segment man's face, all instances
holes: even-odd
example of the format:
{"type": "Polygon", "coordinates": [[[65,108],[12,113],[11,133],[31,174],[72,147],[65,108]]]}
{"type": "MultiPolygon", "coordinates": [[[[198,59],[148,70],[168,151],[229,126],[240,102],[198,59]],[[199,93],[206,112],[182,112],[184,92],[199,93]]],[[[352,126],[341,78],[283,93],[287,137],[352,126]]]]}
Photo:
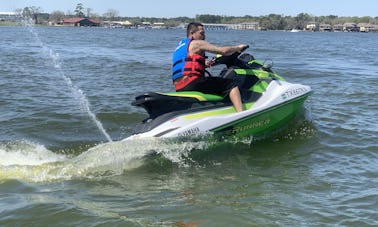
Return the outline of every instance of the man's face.
{"type": "Polygon", "coordinates": [[[192,38],[195,40],[205,40],[205,32],[203,26],[199,26],[197,31],[192,33],[192,38]]]}

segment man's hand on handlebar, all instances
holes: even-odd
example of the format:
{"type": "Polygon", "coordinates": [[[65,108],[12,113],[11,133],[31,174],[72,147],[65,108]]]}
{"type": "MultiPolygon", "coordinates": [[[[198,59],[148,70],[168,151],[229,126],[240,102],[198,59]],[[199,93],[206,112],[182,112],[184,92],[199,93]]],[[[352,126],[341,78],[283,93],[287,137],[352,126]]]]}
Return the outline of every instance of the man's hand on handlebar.
{"type": "Polygon", "coordinates": [[[249,45],[241,44],[242,45],[238,45],[238,48],[241,50],[237,51],[240,53],[247,49],[248,47],[249,49],[249,45]]]}

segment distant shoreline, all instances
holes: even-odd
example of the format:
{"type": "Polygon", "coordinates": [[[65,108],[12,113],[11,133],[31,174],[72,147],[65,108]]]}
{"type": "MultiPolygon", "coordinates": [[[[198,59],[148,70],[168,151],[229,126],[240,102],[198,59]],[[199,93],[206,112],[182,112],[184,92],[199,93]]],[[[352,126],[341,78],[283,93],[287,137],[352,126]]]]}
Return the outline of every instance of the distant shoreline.
{"type": "Polygon", "coordinates": [[[48,26],[71,26],[75,27],[80,26],[95,26],[113,28],[146,29],[160,29],[183,28],[190,22],[196,21],[204,24],[206,29],[211,30],[226,30],[230,29],[243,30],[251,30],[278,31],[282,30],[296,32],[302,31],[329,32],[378,32],[378,17],[372,17],[368,16],[362,17],[340,17],[335,15],[321,16],[316,16],[306,13],[300,13],[295,16],[288,16],[276,14],[272,14],[259,16],[227,16],[204,14],[196,15],[195,18],[184,17],[168,18],[142,17],[123,17],[115,10],[107,13],[101,16],[92,12],[85,12],[83,4],[77,4],[75,12],[70,12],[66,13],[59,11],[55,11],[51,13],[44,13],[40,7],[26,7],[15,12],[0,12],[0,25],[11,26],[15,26],[22,22],[25,18],[30,18],[34,24],[48,26]]]}
{"type": "MultiPolygon", "coordinates": [[[[331,28],[329,25],[322,25],[325,26],[320,29],[322,30],[302,30],[294,29],[286,30],[278,29],[274,30],[264,29],[236,29],[224,27],[227,25],[221,24],[204,24],[207,30],[239,30],[262,31],[272,31],[291,32],[295,33],[296,32],[307,32],[305,33],[312,32],[345,32],[378,33],[378,26],[371,28],[359,27],[355,24],[351,27],[347,28],[343,27],[336,29],[331,28]]],[[[185,29],[185,26],[161,26],[161,25],[154,27],[149,25],[149,26],[119,26],[106,25],[98,26],[80,26],[60,25],[38,24],[33,26],[44,27],[59,27],[64,28],[95,27],[105,29],[123,29],[136,30],[149,29],[153,30],[170,29],[185,29]]],[[[21,22],[0,21],[0,27],[11,27],[24,26],[21,22]]]]}

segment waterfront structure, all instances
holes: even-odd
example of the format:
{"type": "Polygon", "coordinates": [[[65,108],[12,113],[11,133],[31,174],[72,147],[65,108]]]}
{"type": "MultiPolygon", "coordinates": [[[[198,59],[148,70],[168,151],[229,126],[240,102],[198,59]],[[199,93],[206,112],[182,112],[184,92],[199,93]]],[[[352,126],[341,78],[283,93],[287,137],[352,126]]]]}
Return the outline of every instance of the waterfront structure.
{"type": "Polygon", "coordinates": [[[308,31],[316,31],[318,29],[318,25],[315,23],[311,23],[307,24],[305,29],[308,31]]]}
{"type": "Polygon", "coordinates": [[[251,22],[249,23],[231,24],[221,24],[207,23],[203,23],[203,24],[207,30],[228,30],[232,29],[239,30],[260,30],[259,23],[257,22],[251,22]]]}
{"type": "Polygon", "coordinates": [[[313,23],[314,22],[307,24],[305,28],[307,32],[308,31],[316,31],[327,32],[331,31],[336,32],[378,32],[378,25],[374,24],[366,23],[349,23],[330,25],[332,24],[325,24],[313,23]]]}
{"type": "Polygon", "coordinates": [[[100,22],[92,19],[84,18],[66,18],[64,19],[63,20],[63,25],[68,26],[79,26],[77,27],[84,26],[90,27],[95,26],[100,26],[100,22]]]}
{"type": "Polygon", "coordinates": [[[343,26],[343,31],[351,32],[355,32],[359,31],[359,28],[358,28],[356,23],[345,23],[343,26]]]}
{"type": "Polygon", "coordinates": [[[333,28],[332,27],[330,24],[319,24],[319,31],[328,32],[332,31],[333,28]]]}
{"type": "Polygon", "coordinates": [[[342,32],[344,28],[343,24],[336,24],[334,25],[333,26],[333,31],[336,32],[342,32]]]}
{"type": "Polygon", "coordinates": [[[124,21],[103,21],[101,24],[102,27],[113,28],[132,28],[134,26],[130,21],[126,20],[124,21]]]}
{"type": "Polygon", "coordinates": [[[359,27],[359,31],[362,32],[378,32],[378,25],[374,24],[364,23],[360,23],[356,25],[359,27]]]}
{"type": "Polygon", "coordinates": [[[0,12],[0,21],[7,21],[14,22],[19,21],[21,17],[19,16],[21,15],[15,12],[0,12]]]}

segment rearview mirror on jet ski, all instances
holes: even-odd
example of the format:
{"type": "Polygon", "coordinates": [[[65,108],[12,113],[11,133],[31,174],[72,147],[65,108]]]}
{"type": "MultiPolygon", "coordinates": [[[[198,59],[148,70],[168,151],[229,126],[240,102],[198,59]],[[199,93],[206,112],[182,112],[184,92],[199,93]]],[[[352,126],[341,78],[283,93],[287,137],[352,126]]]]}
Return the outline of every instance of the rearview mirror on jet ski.
{"type": "Polygon", "coordinates": [[[270,60],[266,60],[264,63],[262,68],[265,70],[270,70],[273,66],[273,61],[269,59],[270,60]]]}

